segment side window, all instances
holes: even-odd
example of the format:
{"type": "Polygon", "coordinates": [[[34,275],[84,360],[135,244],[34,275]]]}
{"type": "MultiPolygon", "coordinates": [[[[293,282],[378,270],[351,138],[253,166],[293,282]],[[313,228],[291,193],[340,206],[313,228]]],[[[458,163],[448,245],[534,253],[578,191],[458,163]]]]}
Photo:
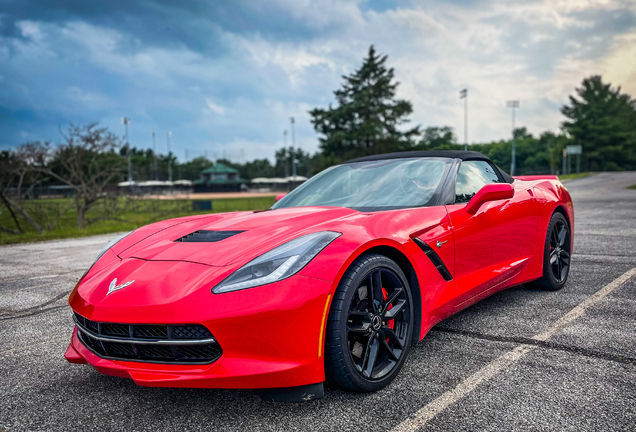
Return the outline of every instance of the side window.
{"type": "Polygon", "coordinates": [[[456,193],[455,203],[463,203],[467,202],[485,185],[491,183],[498,183],[499,179],[493,167],[487,161],[465,161],[461,163],[457,176],[456,183],[456,193]]]}

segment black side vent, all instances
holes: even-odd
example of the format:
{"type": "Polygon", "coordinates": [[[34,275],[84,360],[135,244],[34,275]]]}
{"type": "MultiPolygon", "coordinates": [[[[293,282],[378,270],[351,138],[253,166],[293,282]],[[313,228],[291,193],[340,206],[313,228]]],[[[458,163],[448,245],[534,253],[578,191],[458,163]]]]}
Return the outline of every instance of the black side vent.
{"type": "Polygon", "coordinates": [[[241,233],[245,231],[217,231],[203,230],[199,230],[194,232],[175,240],[175,242],[217,242],[228,238],[241,233]]]}
{"type": "Polygon", "coordinates": [[[449,281],[452,280],[452,276],[448,270],[444,263],[434,250],[423,241],[417,237],[412,239],[425,253],[431,261],[445,281],[449,281]]]}

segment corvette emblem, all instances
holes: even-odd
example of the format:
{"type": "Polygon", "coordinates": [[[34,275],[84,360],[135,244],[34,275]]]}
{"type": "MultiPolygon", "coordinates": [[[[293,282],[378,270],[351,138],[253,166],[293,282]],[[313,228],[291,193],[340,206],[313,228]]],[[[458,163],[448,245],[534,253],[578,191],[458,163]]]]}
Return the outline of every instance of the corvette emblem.
{"type": "Polygon", "coordinates": [[[115,278],[110,283],[108,291],[106,295],[112,294],[111,293],[122,289],[130,285],[136,281],[133,280],[119,285],[115,285],[117,284],[117,278],[115,278]]]}

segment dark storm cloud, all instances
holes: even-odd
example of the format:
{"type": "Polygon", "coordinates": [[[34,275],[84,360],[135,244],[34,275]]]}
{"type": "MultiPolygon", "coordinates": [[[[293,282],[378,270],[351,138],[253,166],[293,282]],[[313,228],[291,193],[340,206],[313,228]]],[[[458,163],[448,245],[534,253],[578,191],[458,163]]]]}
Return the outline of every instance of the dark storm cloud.
{"type": "Polygon", "coordinates": [[[127,1],[117,0],[0,0],[0,146],[13,146],[32,139],[59,139],[59,126],[98,121],[118,133],[123,132],[120,117],[131,117],[130,139],[134,146],[150,146],[150,130],[157,132],[159,151],[164,151],[166,131],[173,131],[173,148],[181,158],[189,148],[189,156],[243,151],[250,157],[272,157],[293,114],[296,119],[296,143],[313,152],[318,144],[307,111],[333,102],[333,91],[341,84],[341,76],[355,70],[372,42],[381,53],[386,53],[400,83],[399,96],[414,102],[413,125],[450,125],[462,131],[463,118],[457,90],[470,88],[470,142],[498,139],[509,134],[509,116],[504,101],[511,97],[523,99],[518,119],[534,133],[559,126],[559,106],[585,75],[605,72],[606,58],[618,58],[626,73],[613,76],[616,84],[629,85],[636,63],[624,55],[636,38],[635,8],[622,0],[587,1],[523,0],[512,2],[489,0],[266,0],[127,1]]]}
{"type": "Polygon", "coordinates": [[[239,1],[141,1],[119,0],[98,1],[72,0],[53,1],[47,0],[7,0],[0,7],[0,34],[5,36],[22,37],[16,29],[16,22],[26,20],[60,24],[67,22],[78,21],[116,30],[140,41],[143,45],[174,49],[181,47],[208,55],[219,55],[224,49],[219,39],[220,33],[225,32],[247,35],[258,35],[264,39],[301,41],[315,36],[316,32],[304,22],[297,20],[288,10],[270,2],[239,1]]]}

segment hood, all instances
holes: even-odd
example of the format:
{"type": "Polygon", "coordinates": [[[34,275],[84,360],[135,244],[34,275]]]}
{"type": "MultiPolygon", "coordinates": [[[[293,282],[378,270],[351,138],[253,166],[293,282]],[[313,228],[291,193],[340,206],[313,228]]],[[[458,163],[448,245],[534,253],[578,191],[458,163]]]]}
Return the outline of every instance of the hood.
{"type": "Polygon", "coordinates": [[[246,262],[288,241],[301,235],[330,229],[334,221],[359,212],[351,209],[331,207],[297,207],[258,212],[244,212],[213,215],[180,221],[174,224],[166,223],[160,231],[147,236],[122,250],[115,251],[120,258],[136,258],[149,261],[184,261],[218,267],[226,266],[239,262],[246,262]],[[206,241],[191,242],[188,236],[197,231],[212,231],[217,233],[209,233],[206,241]],[[186,237],[185,241],[178,241],[186,237]]]}

